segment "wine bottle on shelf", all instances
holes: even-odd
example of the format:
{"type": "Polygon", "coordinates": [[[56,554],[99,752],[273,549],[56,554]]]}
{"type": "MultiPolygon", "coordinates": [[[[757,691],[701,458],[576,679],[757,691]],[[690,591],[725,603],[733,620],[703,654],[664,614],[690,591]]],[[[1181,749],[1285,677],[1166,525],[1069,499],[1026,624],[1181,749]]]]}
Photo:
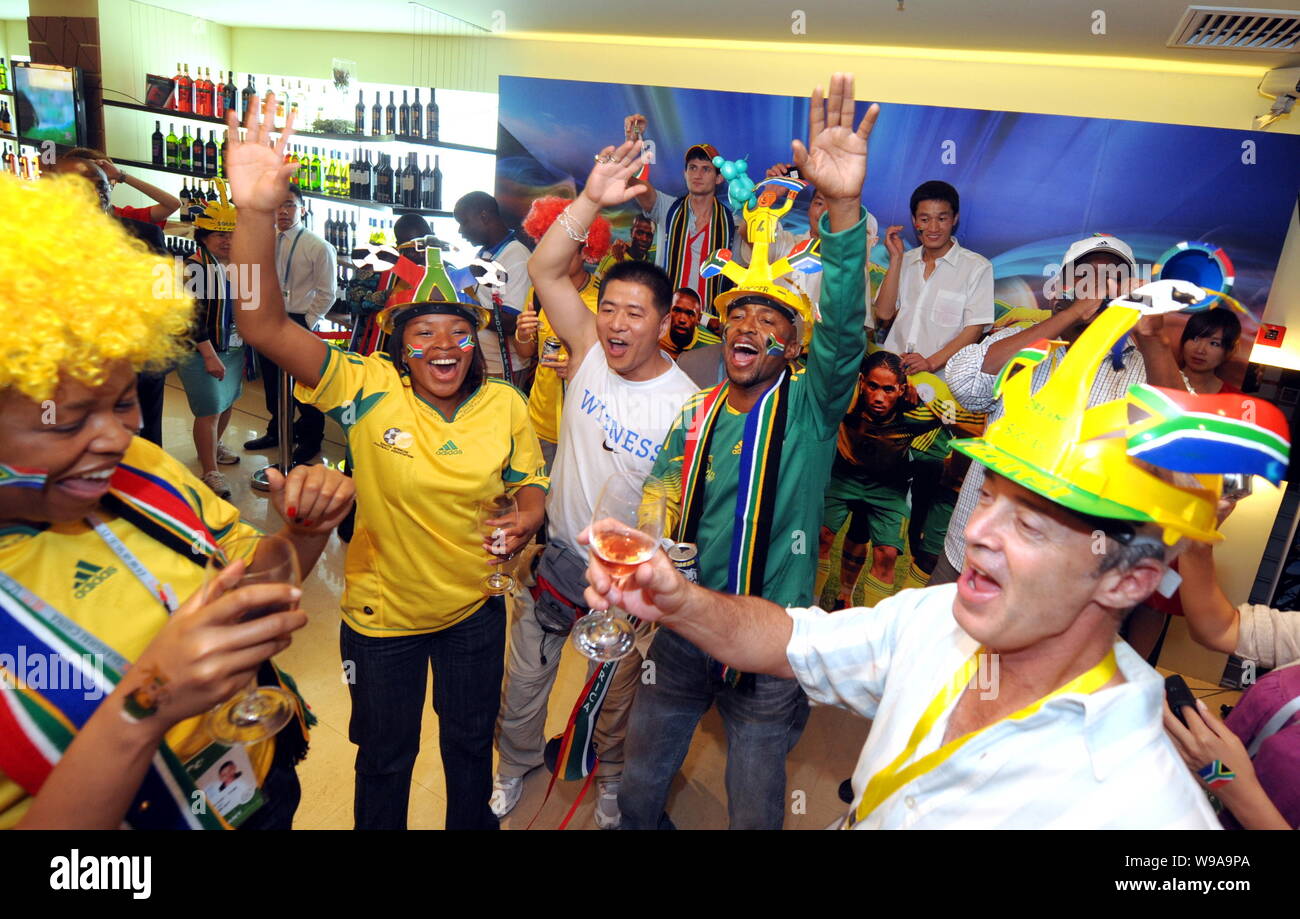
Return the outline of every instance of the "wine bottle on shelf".
{"type": "Polygon", "coordinates": [[[369,201],[374,199],[374,166],[370,156],[370,150],[365,150],[361,166],[361,177],[358,197],[363,200],[369,201]]]}
{"type": "Polygon", "coordinates": [[[439,157],[435,155],[435,163],[433,173],[433,196],[431,209],[436,210],[442,210],[442,189],[443,177],[439,165],[439,157]]]}
{"type": "MultiPolygon", "coordinates": [[[[214,112],[213,97],[214,86],[210,78],[210,68],[205,68],[205,73],[199,80],[197,84],[197,113],[211,118],[214,112]]],[[[196,67],[196,77],[198,76],[196,67]]]]}
{"type": "Polygon", "coordinates": [[[257,93],[254,74],[249,73],[247,85],[241,92],[241,105],[240,118],[241,124],[246,118],[251,106],[256,103],[257,93]]]}
{"type": "Polygon", "coordinates": [[[312,147],[312,154],[309,169],[309,180],[310,190],[317,192],[321,192],[322,186],[321,161],[319,155],[318,148],[312,147]]]}
{"type": "Polygon", "coordinates": [[[206,183],[206,201],[210,202],[217,202],[219,197],[216,191],[214,182],[210,181],[206,183]]]}
{"type": "Polygon", "coordinates": [[[399,108],[398,113],[398,135],[405,137],[410,135],[410,108],[408,100],[408,92],[403,90],[403,102],[399,108]]]}
{"type": "Polygon", "coordinates": [[[419,207],[422,209],[432,209],[432,179],[431,156],[426,153],[425,158],[426,162],[425,167],[420,173],[419,186],[419,207]]]}
{"type": "Polygon", "coordinates": [[[380,164],[376,174],[376,183],[375,202],[389,204],[393,204],[393,172],[389,163],[388,154],[380,154],[380,164]]]}
{"type": "Polygon", "coordinates": [[[383,128],[382,109],[380,101],[380,93],[376,89],[374,102],[371,108],[371,136],[381,136],[383,132],[383,128]]]}
{"type": "Polygon", "coordinates": [[[352,158],[348,164],[348,182],[347,186],[348,190],[347,195],[350,198],[357,198],[359,172],[358,165],[359,149],[354,149],[352,158]]]}
{"type": "Polygon", "coordinates": [[[395,92],[390,90],[390,99],[388,104],[385,109],[385,134],[396,135],[397,131],[396,114],[397,116],[397,108],[394,102],[395,92]]]}
{"type": "Polygon", "coordinates": [[[15,175],[18,175],[18,166],[17,159],[12,146],[7,145],[5,158],[6,168],[15,175]]]}
{"type": "Polygon", "coordinates": [[[214,86],[212,98],[213,102],[213,116],[219,118],[224,118],[226,109],[225,105],[226,91],[225,71],[219,71],[219,82],[214,86]]]}
{"type": "Polygon", "coordinates": [[[327,217],[323,227],[322,235],[326,242],[333,246],[333,239],[335,231],[335,223],[333,217],[333,213],[332,209],[327,209],[327,217]]]}
{"type": "Polygon", "coordinates": [[[8,80],[8,71],[4,61],[4,58],[0,57],[0,91],[9,91],[8,80]]]}
{"type": "Polygon", "coordinates": [[[196,128],[196,132],[191,147],[192,156],[191,157],[193,171],[199,175],[206,175],[207,171],[206,158],[206,149],[201,137],[201,129],[196,128]]]}
{"type": "Polygon", "coordinates": [[[357,245],[357,231],[356,214],[355,211],[350,215],[349,236],[347,250],[350,253],[357,245]]]}
{"type": "Polygon", "coordinates": [[[232,69],[229,73],[228,81],[225,87],[225,96],[224,107],[225,111],[237,110],[239,90],[235,82],[235,73],[232,69]]]}
{"type": "Polygon", "coordinates": [[[226,171],[226,162],[228,143],[226,135],[223,135],[223,140],[220,146],[218,164],[218,175],[224,178],[228,178],[226,171]]]}
{"type": "Polygon", "coordinates": [[[179,144],[179,168],[189,172],[192,168],[192,148],[193,140],[186,125],[179,144]]]}
{"type": "Polygon", "coordinates": [[[209,138],[205,145],[205,164],[206,168],[205,175],[210,176],[216,176],[218,172],[218,148],[215,141],[215,129],[210,129],[209,138]]]}
{"type": "Polygon", "coordinates": [[[13,133],[12,116],[8,106],[7,101],[0,103],[0,132],[9,134],[13,133]]]}
{"type": "Polygon", "coordinates": [[[190,212],[190,207],[193,203],[193,198],[188,185],[188,179],[184,179],[182,188],[179,194],[179,198],[181,202],[181,220],[184,222],[190,222],[192,218],[190,212]]]}
{"type": "Polygon", "coordinates": [[[408,162],[406,172],[403,178],[405,206],[416,210],[420,207],[419,194],[419,186],[420,170],[418,164],[418,153],[412,152],[408,154],[408,162]]]}
{"type": "Polygon", "coordinates": [[[414,138],[422,138],[423,110],[420,100],[420,92],[419,88],[415,88],[414,93],[414,102],[410,111],[410,135],[414,138]]]}
{"type": "Polygon", "coordinates": [[[309,187],[309,157],[304,154],[296,145],[294,148],[294,158],[297,163],[297,169],[295,175],[295,182],[301,190],[309,187]]]}
{"type": "Polygon", "coordinates": [[[179,168],[179,150],[178,152],[179,141],[174,130],[174,123],[171,123],[169,132],[164,142],[165,158],[165,165],[170,168],[179,168]]]}
{"type": "Polygon", "coordinates": [[[366,108],[364,104],[364,90],[359,90],[358,102],[355,108],[355,132],[359,135],[364,135],[364,131],[366,108]]]}
{"type": "Polygon", "coordinates": [[[430,88],[430,99],[426,108],[425,129],[425,136],[427,139],[435,142],[439,140],[439,110],[435,98],[435,90],[430,88]]]}
{"type": "Polygon", "coordinates": [[[393,171],[392,190],[392,197],[389,203],[395,206],[401,207],[405,206],[404,195],[404,187],[403,185],[405,170],[404,164],[399,157],[396,166],[393,171]]]}
{"type": "Polygon", "coordinates": [[[178,61],[177,72],[175,79],[176,107],[178,111],[187,113],[192,111],[192,103],[191,82],[187,73],[187,65],[182,73],[182,65],[178,61]]]}
{"type": "Polygon", "coordinates": [[[276,95],[276,106],[274,122],[274,126],[279,128],[284,126],[287,113],[286,102],[287,95],[283,79],[280,80],[280,88],[276,95]]]}

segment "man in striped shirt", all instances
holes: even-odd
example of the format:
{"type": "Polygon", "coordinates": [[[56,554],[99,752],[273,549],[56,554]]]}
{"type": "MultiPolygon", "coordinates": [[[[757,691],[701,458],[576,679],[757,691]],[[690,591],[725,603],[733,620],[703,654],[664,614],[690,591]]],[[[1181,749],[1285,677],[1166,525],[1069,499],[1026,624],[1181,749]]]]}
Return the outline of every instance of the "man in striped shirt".
{"type": "MultiPolygon", "coordinates": [[[[1135,283],[1133,273],[1137,267],[1131,248],[1117,237],[1100,234],[1073,242],[1063,258],[1059,276],[1049,291],[1061,295],[1053,301],[1053,316],[1027,329],[1007,328],[959,351],[948,360],[946,378],[955,398],[967,411],[988,413],[990,423],[1003,416],[1003,403],[993,395],[994,384],[1001,369],[1022,349],[1044,339],[1063,339],[1073,343],[1099,313],[1107,300],[1129,290],[1135,283]]],[[[1120,345],[1119,350],[1098,367],[1089,398],[1090,407],[1124,396],[1131,385],[1145,382],[1182,389],[1181,375],[1171,350],[1162,339],[1160,317],[1146,317],[1120,345]]],[[[982,467],[973,463],[964,481],[945,536],[944,549],[929,580],[930,586],[955,582],[963,567],[966,527],[977,502],[983,478],[982,467]]],[[[1068,351],[1063,351],[1034,368],[1036,387],[1041,385],[1068,351]]]]}

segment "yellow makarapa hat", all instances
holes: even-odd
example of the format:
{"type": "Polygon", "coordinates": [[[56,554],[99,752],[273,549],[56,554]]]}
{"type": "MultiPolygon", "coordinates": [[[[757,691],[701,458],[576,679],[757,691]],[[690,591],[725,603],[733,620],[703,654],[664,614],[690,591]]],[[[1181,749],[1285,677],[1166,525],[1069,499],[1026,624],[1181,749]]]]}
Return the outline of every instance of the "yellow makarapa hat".
{"type": "Polygon", "coordinates": [[[1204,292],[1186,281],[1168,280],[1148,284],[1110,303],[1068,350],[1046,383],[1033,392],[1033,368],[1066,347],[1066,342],[1042,340],[1019,352],[999,374],[993,393],[1003,399],[1005,414],[990,425],[984,437],[953,441],[954,448],[1018,484],[1082,515],[1158,525],[1170,546],[1181,537],[1206,542],[1219,541],[1215,515],[1225,473],[1259,474],[1277,484],[1285,473],[1289,457],[1289,433],[1284,414],[1268,402],[1239,394],[1203,396],[1142,384],[1132,386],[1125,397],[1089,408],[1088,400],[1097,369],[1119,340],[1145,315],[1176,311],[1204,299],[1204,292]],[[1163,480],[1147,464],[1194,475],[1199,487],[1182,487],[1163,480]]]}
{"type": "Polygon", "coordinates": [[[755,206],[745,205],[743,213],[752,250],[750,264],[747,269],[734,262],[730,249],[716,250],[701,268],[700,277],[707,278],[721,273],[737,286],[718,295],[713,304],[724,323],[728,306],[741,298],[758,295],[775,301],[787,310],[793,319],[802,320],[804,344],[810,339],[816,315],[814,306],[805,293],[777,284],[777,280],[795,269],[813,273],[821,269],[820,240],[810,239],[799,244],[787,256],[772,263],[768,262],[768,249],[775,239],[779,219],[789,212],[798,193],[807,184],[799,180],[779,176],[766,179],[755,187],[757,202],[755,206]]]}
{"type": "Polygon", "coordinates": [[[227,186],[224,180],[218,178],[213,180],[216,185],[219,197],[219,201],[207,203],[200,213],[196,205],[191,209],[194,214],[194,226],[199,229],[221,232],[233,232],[236,225],[237,210],[228,197],[227,186]]]}

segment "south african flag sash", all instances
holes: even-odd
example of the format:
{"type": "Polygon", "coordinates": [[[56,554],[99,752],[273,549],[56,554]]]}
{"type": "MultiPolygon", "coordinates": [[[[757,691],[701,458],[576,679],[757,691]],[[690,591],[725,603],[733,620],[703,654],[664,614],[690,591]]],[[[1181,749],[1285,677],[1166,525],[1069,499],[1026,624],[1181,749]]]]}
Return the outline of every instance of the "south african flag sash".
{"type": "MultiPolygon", "coordinates": [[[[22,672],[12,673],[0,665],[0,770],[31,795],[37,794],[73,739],[128,670],[131,664],[111,647],[0,570],[0,649],[23,649],[27,657],[59,662],[63,672],[78,678],[45,681],[62,685],[38,689],[26,684],[22,672]]],[[[103,505],[200,567],[220,549],[211,531],[174,485],[142,469],[123,464],[116,469],[103,505]]],[[[125,817],[125,824],[135,829],[231,829],[212,806],[194,807],[203,799],[175,752],[161,743],[125,817]]],[[[285,684],[277,670],[276,679],[285,684]]]]}
{"type": "MultiPolygon", "coordinates": [[[[727,593],[748,595],[762,592],[775,509],[789,400],[790,370],[786,369],[750,410],[745,421],[727,576],[727,593]]],[[[726,380],[711,391],[697,409],[686,434],[683,462],[681,505],[683,509],[677,535],[678,541],[695,542],[704,507],[708,458],[716,420],[724,409],[730,382],[726,380]]],[[[738,685],[740,678],[739,672],[718,664],[723,679],[730,685],[738,685]]]]}

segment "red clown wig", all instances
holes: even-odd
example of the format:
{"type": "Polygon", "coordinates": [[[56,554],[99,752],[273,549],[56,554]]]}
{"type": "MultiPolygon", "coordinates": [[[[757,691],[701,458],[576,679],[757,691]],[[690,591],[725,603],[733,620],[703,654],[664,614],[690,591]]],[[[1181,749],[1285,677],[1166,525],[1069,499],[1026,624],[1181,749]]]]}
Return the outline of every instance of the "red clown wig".
{"type": "MultiPolygon", "coordinates": [[[[572,202],[568,199],[556,196],[540,197],[534,200],[522,224],[522,229],[536,241],[540,240],[565,208],[572,202]]],[[[587,242],[583,251],[584,259],[588,262],[597,262],[607,253],[611,246],[612,238],[611,226],[604,217],[598,216],[589,228],[587,242]]]]}

